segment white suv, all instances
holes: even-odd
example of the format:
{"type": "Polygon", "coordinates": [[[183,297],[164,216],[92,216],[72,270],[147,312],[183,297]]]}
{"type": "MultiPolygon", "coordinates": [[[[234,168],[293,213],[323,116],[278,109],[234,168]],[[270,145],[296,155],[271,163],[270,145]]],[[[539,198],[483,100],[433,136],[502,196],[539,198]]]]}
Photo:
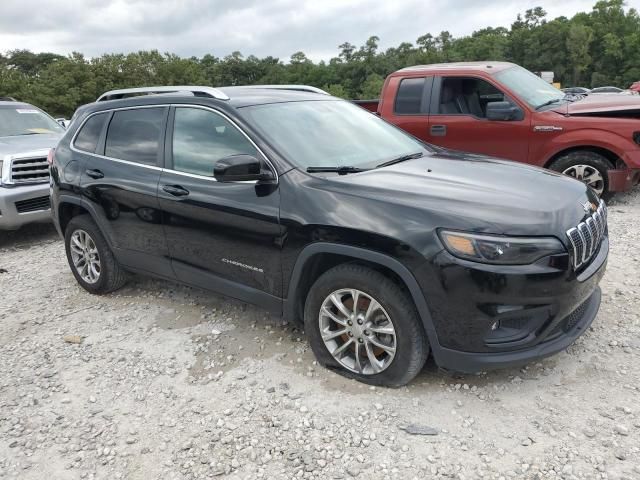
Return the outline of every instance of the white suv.
{"type": "Polygon", "coordinates": [[[58,141],[64,132],[64,128],[46,113],[30,104],[10,100],[0,102],[0,230],[14,230],[27,223],[50,221],[49,172],[47,157],[50,150],[56,146],[58,141]]]}

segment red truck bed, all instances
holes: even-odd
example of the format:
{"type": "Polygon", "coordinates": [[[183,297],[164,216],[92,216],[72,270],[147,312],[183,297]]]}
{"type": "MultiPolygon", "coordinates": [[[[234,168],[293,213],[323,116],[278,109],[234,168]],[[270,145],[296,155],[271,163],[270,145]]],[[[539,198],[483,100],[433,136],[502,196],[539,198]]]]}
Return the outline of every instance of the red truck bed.
{"type": "Polygon", "coordinates": [[[375,113],[377,111],[379,103],[379,99],[373,99],[369,100],[352,100],[353,103],[367,110],[375,113]]]}

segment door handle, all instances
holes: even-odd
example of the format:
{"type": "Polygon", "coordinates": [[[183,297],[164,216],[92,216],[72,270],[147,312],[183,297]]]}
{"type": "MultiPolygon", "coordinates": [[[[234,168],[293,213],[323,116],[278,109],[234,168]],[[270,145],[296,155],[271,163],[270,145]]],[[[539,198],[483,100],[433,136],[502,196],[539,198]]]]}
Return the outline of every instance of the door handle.
{"type": "Polygon", "coordinates": [[[190,192],[186,189],[181,186],[177,185],[164,185],[162,188],[163,190],[171,195],[179,197],[180,196],[185,196],[189,195],[190,192]]]}
{"type": "Polygon", "coordinates": [[[99,179],[104,178],[104,176],[103,172],[97,169],[87,169],[85,173],[90,177],[94,179],[99,179]]]}
{"type": "Polygon", "coordinates": [[[445,136],[447,132],[447,128],[446,125],[432,125],[430,128],[430,134],[433,136],[445,136]]]}

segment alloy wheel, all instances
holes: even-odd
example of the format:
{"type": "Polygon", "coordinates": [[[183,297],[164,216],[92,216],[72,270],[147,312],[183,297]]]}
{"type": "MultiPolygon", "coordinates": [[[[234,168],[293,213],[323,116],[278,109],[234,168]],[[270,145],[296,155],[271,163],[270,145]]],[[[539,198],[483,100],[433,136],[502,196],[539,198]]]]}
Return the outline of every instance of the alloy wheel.
{"type": "Polygon", "coordinates": [[[352,372],[367,375],[374,375],[386,370],[391,364],[394,358],[397,346],[396,333],[392,320],[380,303],[371,296],[366,293],[356,289],[341,289],[335,291],[326,297],[322,304],[319,315],[319,326],[322,339],[327,349],[338,363],[352,372]]]}
{"type": "Polygon", "coordinates": [[[77,229],[72,234],[70,240],[70,250],[72,262],[75,269],[79,276],[86,282],[90,284],[95,284],[100,279],[101,269],[100,257],[95,242],[87,232],[81,229],[77,229]]]}
{"type": "Polygon", "coordinates": [[[599,170],[589,165],[578,164],[569,167],[562,172],[564,174],[576,178],[589,186],[600,196],[603,194],[605,185],[603,177],[599,170]]]}

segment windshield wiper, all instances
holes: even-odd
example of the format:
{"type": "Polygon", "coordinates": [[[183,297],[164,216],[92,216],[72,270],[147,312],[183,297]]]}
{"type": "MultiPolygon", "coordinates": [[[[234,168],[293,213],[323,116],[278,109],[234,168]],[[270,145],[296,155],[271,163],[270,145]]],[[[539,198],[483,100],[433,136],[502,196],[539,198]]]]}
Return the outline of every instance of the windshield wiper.
{"type": "Polygon", "coordinates": [[[410,154],[404,155],[382,163],[376,166],[376,168],[379,168],[388,166],[392,165],[409,160],[419,158],[425,155],[424,154],[423,152],[417,152],[410,154]]]}
{"type": "Polygon", "coordinates": [[[535,108],[536,110],[540,110],[539,109],[552,104],[560,102],[560,101],[565,99],[565,97],[561,98],[552,99],[539,105],[536,107],[535,108]]]}
{"type": "Polygon", "coordinates": [[[330,166],[326,167],[322,166],[310,166],[305,170],[310,173],[315,173],[334,172],[340,175],[347,175],[345,174],[364,172],[370,169],[365,168],[361,168],[352,166],[330,166]]]}

